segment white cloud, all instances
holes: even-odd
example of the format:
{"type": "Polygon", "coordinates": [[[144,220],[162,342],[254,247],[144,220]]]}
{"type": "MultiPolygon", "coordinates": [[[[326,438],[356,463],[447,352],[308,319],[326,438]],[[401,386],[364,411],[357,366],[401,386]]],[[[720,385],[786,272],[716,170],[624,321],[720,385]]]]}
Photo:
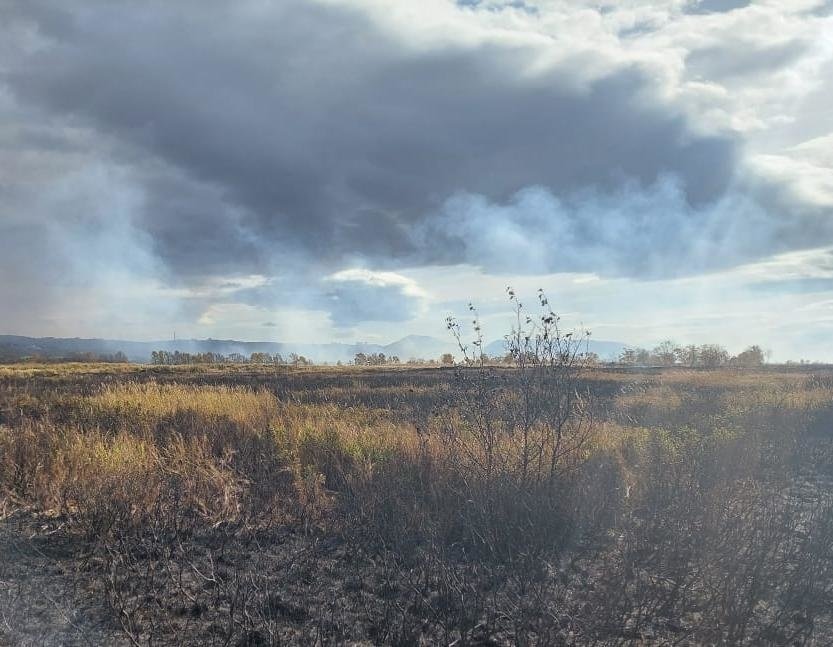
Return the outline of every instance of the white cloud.
{"type": "Polygon", "coordinates": [[[419,298],[424,297],[425,293],[415,281],[405,276],[392,272],[381,272],[360,268],[353,268],[339,271],[328,276],[324,280],[340,283],[353,282],[379,288],[395,287],[404,294],[419,298]]]}
{"type": "MultiPolygon", "coordinates": [[[[750,166],[755,169],[759,177],[770,179],[782,184],[799,200],[805,204],[826,208],[833,208],[833,167],[824,165],[824,160],[814,156],[804,155],[804,151],[799,151],[799,155],[793,156],[787,155],[756,155],[749,159],[750,166]]],[[[829,218],[833,219],[833,214],[829,214],[829,218]]]]}

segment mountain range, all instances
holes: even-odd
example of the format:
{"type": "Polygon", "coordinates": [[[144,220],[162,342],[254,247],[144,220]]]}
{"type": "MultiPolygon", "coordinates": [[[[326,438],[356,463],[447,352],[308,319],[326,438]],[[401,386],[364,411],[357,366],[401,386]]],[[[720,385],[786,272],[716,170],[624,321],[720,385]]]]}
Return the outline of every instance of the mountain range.
{"type": "MultiPolygon", "coordinates": [[[[85,353],[105,355],[123,352],[131,362],[150,363],[152,351],[159,350],[198,353],[212,352],[225,355],[237,353],[247,356],[254,352],[279,353],[286,358],[291,352],[304,356],[316,363],[351,362],[357,353],[383,353],[387,356],[397,356],[403,361],[413,358],[428,359],[437,359],[444,353],[449,352],[456,356],[461,353],[452,340],[444,340],[429,336],[411,335],[389,344],[364,343],[331,343],[309,344],[208,339],[190,339],[155,341],[138,341],[95,339],[43,337],[39,338],[14,335],[0,335],[0,360],[14,360],[37,356],[52,359],[66,358],[85,353]]],[[[604,360],[616,358],[626,345],[619,342],[591,340],[589,349],[604,360]]],[[[503,355],[505,346],[503,340],[496,340],[486,345],[483,350],[490,355],[503,355]]]]}

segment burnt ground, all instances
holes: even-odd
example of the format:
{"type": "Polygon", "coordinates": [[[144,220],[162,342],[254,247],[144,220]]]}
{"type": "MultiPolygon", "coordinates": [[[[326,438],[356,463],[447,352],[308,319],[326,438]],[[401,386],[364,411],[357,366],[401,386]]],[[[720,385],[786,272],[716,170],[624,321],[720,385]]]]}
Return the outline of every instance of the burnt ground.
{"type": "Polygon", "coordinates": [[[402,605],[409,598],[401,566],[383,563],[350,547],[342,537],[287,527],[249,532],[234,528],[215,528],[161,554],[153,537],[143,543],[132,538],[130,550],[119,552],[72,535],[60,521],[18,511],[0,520],[0,646],[165,645],[237,645],[316,644],[363,645],[400,643],[423,644],[434,643],[402,605]]]}
{"type": "Polygon", "coordinates": [[[84,560],[78,558],[82,547],[78,541],[65,533],[59,523],[38,519],[18,511],[0,520],[0,635],[0,645],[34,645],[53,646],[124,645],[130,643],[115,624],[100,587],[84,560]]]}

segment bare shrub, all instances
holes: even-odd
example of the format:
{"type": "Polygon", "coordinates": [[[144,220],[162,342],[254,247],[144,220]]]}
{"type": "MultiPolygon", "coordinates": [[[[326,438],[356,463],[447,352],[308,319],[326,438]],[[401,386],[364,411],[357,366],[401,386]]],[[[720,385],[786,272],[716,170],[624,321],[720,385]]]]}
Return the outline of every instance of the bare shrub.
{"type": "Polygon", "coordinates": [[[588,333],[564,332],[543,291],[538,292],[540,311],[536,316],[529,315],[510,288],[507,293],[514,308],[515,324],[505,339],[511,368],[494,367],[483,354],[483,335],[476,309],[471,305],[473,340],[466,344],[463,329],[457,320],[450,318],[446,322],[466,361],[456,370],[449,405],[440,418],[439,430],[448,449],[446,459],[457,478],[448,482],[459,498],[461,523],[470,543],[504,557],[562,544],[571,532],[566,496],[568,474],[582,461],[593,429],[589,391],[581,386],[580,375],[588,360],[587,345],[588,333]]]}

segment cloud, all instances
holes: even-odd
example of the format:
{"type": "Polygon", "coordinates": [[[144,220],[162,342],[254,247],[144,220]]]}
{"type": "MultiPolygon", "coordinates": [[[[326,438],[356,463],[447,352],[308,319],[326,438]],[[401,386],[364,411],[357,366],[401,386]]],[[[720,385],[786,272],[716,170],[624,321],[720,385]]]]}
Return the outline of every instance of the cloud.
{"type": "Polygon", "coordinates": [[[807,43],[798,39],[773,44],[769,41],[761,43],[758,38],[744,41],[736,38],[739,42],[724,41],[717,45],[695,49],[687,57],[686,62],[687,72],[694,76],[715,80],[726,83],[750,82],[760,75],[772,75],[774,70],[786,67],[799,59],[806,53],[807,43]]]}
{"type": "Polygon", "coordinates": [[[650,280],[717,271],[782,252],[833,243],[830,163],[824,155],[830,126],[820,120],[833,90],[827,34],[832,20],[810,2],[790,4],[718,0],[615,3],[581,2],[383,2],[379,0],[210,3],[191,1],[110,2],[7,2],[0,11],[0,252],[4,302],[16,304],[5,325],[71,330],[85,321],[68,303],[115,303],[138,329],[163,311],[192,323],[207,315],[218,326],[236,315],[259,327],[275,308],[326,309],[341,328],[369,321],[399,321],[423,312],[425,299],[402,280],[404,269],[466,263],[497,273],[576,272],[650,280]],[[154,313],[141,313],[142,300],[155,302],[154,313]]]}
{"type": "Polygon", "coordinates": [[[804,293],[828,293],[833,294],[833,278],[808,277],[799,279],[789,279],[766,281],[750,284],[750,289],[768,293],[785,293],[789,294],[804,293]]]}
{"type": "Polygon", "coordinates": [[[349,269],[337,272],[325,279],[330,289],[325,293],[326,303],[334,324],[338,327],[349,327],[365,321],[386,321],[393,322],[410,320],[419,314],[424,304],[425,292],[410,278],[391,272],[375,272],[364,269],[349,269]]]}
{"type": "Polygon", "coordinates": [[[722,196],[736,168],[737,143],[732,136],[696,134],[680,111],[657,94],[646,71],[631,65],[610,66],[589,84],[572,65],[543,64],[536,38],[509,44],[497,39],[471,46],[447,44],[426,54],[392,40],[394,36],[360,10],[290,1],[268,10],[256,3],[242,3],[235,9],[201,4],[144,3],[135,5],[85,4],[76,10],[36,2],[19,6],[23,21],[40,35],[40,46],[14,60],[5,78],[20,102],[106,135],[114,141],[108,154],[131,160],[146,198],[140,225],[154,238],[156,252],[180,277],[217,272],[263,273],[292,249],[336,266],[357,255],[389,264],[396,255],[425,262],[431,251],[414,247],[408,230],[458,190],[502,201],[525,187],[541,185],[558,194],[590,185],[611,189],[631,179],[648,185],[665,173],[676,173],[687,201],[697,205],[722,196]]]}
{"type": "Polygon", "coordinates": [[[692,0],[686,4],[684,10],[686,13],[699,14],[722,13],[744,8],[750,5],[751,0],[692,0]]]}

